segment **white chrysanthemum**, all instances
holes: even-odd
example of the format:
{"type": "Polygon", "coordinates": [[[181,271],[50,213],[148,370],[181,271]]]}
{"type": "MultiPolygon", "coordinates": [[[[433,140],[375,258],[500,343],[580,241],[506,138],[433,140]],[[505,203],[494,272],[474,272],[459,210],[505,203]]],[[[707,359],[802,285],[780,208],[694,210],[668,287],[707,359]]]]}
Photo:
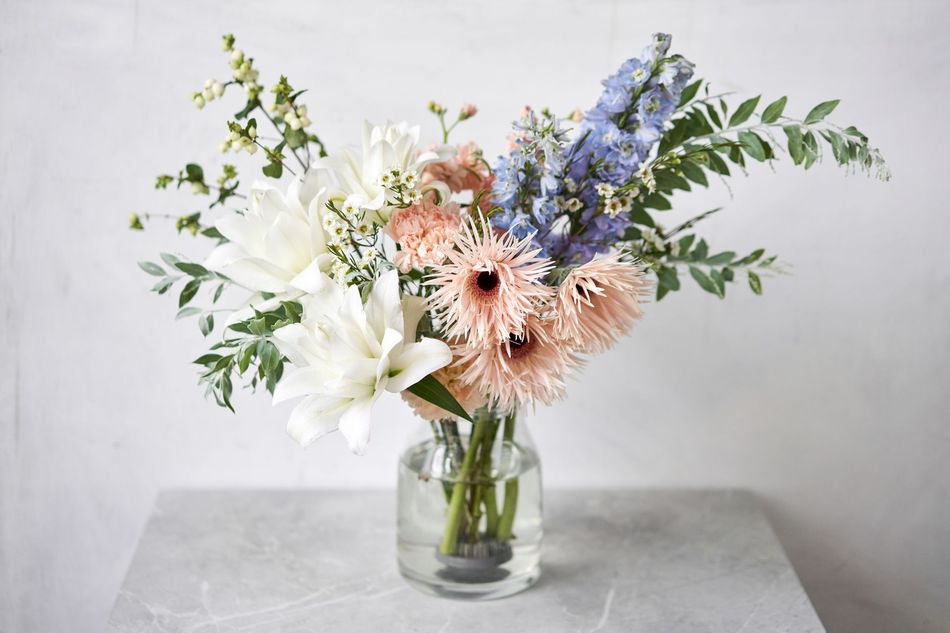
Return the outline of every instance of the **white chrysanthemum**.
{"type": "Polygon", "coordinates": [[[343,148],[337,155],[326,158],[320,164],[329,167],[337,176],[339,191],[334,193],[333,197],[358,201],[362,208],[376,213],[379,223],[385,223],[391,213],[393,201],[390,190],[382,183],[392,181],[390,173],[394,169],[416,182],[425,165],[450,159],[456,153],[453,147],[444,144],[421,152],[419,148],[420,127],[403,122],[373,126],[368,122],[364,122],[361,152],[343,148]]]}
{"type": "Polygon", "coordinates": [[[286,195],[277,189],[256,182],[250,191],[247,208],[242,214],[232,213],[218,220],[215,226],[229,241],[215,248],[205,262],[205,266],[228,277],[239,285],[255,292],[268,292],[284,298],[315,290],[319,283],[319,273],[328,271],[335,258],[327,250],[327,236],[324,226],[324,211],[327,198],[327,175],[321,170],[315,170],[293,182],[286,195]]]}
{"type": "Polygon", "coordinates": [[[397,271],[389,271],[378,278],[364,306],[357,286],[342,288],[333,283],[323,283],[321,291],[304,298],[304,318],[302,322],[280,328],[275,332],[276,344],[293,366],[277,385],[274,394],[274,404],[293,398],[304,397],[291,414],[287,430],[300,444],[305,445],[339,428],[354,453],[361,454],[368,443],[372,406],[384,391],[398,393],[451,362],[453,353],[444,342],[429,338],[415,342],[416,328],[424,310],[421,299],[407,296],[400,302],[397,271]]]}

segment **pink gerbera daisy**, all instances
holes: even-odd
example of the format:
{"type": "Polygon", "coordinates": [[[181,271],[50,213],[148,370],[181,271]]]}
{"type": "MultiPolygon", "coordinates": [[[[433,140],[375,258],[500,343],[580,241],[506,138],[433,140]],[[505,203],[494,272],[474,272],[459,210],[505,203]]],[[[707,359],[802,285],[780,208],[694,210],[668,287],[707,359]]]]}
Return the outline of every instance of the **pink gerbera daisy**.
{"type": "Polygon", "coordinates": [[[472,384],[492,399],[504,410],[509,410],[532,403],[550,404],[562,397],[565,390],[565,379],[575,367],[579,366],[579,360],[570,351],[568,342],[559,340],[552,335],[550,321],[543,321],[532,314],[527,321],[522,336],[511,336],[509,340],[484,349],[467,349],[463,351],[460,362],[467,363],[469,367],[461,374],[461,381],[472,384]]]}
{"type": "Polygon", "coordinates": [[[555,264],[549,259],[537,257],[541,249],[531,248],[531,235],[519,240],[509,232],[500,235],[482,218],[480,224],[471,219],[455,237],[455,250],[449,252],[445,263],[433,267],[436,274],[425,283],[437,287],[429,299],[429,305],[442,323],[446,337],[466,339],[470,347],[481,348],[507,342],[511,335],[522,336],[527,317],[543,302],[553,297],[554,289],[541,282],[555,264]]]}
{"type": "Polygon", "coordinates": [[[571,342],[580,350],[591,353],[604,351],[630,330],[634,322],[642,316],[640,301],[648,291],[651,285],[645,277],[643,268],[638,263],[621,261],[619,254],[596,256],[588,262],[572,270],[561,283],[558,292],[554,333],[560,339],[571,342]]]}

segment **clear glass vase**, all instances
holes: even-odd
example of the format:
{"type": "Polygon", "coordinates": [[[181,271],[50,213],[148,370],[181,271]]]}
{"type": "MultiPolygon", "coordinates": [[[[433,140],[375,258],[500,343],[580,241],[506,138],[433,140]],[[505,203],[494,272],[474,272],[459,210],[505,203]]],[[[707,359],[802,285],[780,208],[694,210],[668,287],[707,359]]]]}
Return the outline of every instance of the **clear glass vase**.
{"type": "Polygon", "coordinates": [[[426,436],[415,437],[400,458],[398,488],[398,555],[400,572],[411,585],[424,592],[445,597],[474,600],[500,598],[528,589],[539,578],[542,531],[542,491],[540,462],[527,430],[514,414],[503,414],[488,408],[476,412],[474,424],[451,421],[432,422],[426,436]]]}

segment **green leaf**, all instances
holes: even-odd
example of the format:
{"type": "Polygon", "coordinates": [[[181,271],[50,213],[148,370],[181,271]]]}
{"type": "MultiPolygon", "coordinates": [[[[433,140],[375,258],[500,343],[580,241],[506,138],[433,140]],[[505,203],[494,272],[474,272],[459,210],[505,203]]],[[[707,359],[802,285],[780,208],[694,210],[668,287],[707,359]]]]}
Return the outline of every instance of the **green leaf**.
{"type": "Polygon", "coordinates": [[[190,307],[185,307],[179,310],[175,318],[176,320],[197,314],[201,312],[200,308],[189,306],[190,307]]]}
{"type": "Polygon", "coordinates": [[[816,123],[822,120],[836,108],[841,101],[836,99],[823,102],[814,107],[805,117],[804,122],[807,125],[816,123]]]}
{"type": "Polygon", "coordinates": [[[430,374],[411,386],[407,388],[409,392],[437,406],[470,422],[474,422],[470,416],[445,387],[435,378],[430,374]]]}
{"type": "Polygon", "coordinates": [[[239,120],[244,118],[252,111],[260,105],[260,101],[256,98],[247,101],[244,108],[240,111],[234,114],[235,118],[239,120]]]}
{"type": "Polygon", "coordinates": [[[722,265],[731,263],[737,254],[732,251],[726,251],[717,254],[706,259],[705,263],[712,266],[717,265],[722,265]]]}
{"type": "Polygon", "coordinates": [[[688,85],[683,89],[679,103],[677,107],[680,107],[686,104],[694,98],[702,83],[702,79],[700,79],[688,85]]]}
{"type": "Polygon", "coordinates": [[[747,100],[740,104],[729,120],[729,127],[733,127],[739,125],[747,120],[751,116],[758,104],[761,96],[758,96],[747,100]]]}
{"type": "Polygon", "coordinates": [[[187,180],[190,182],[197,182],[199,183],[204,181],[204,176],[202,167],[198,164],[190,163],[185,166],[185,171],[187,175],[187,180]]]}
{"type": "Polygon", "coordinates": [[[180,294],[179,299],[179,307],[184,307],[195,295],[200,287],[201,281],[193,278],[185,285],[180,294]]]}
{"type": "Polygon", "coordinates": [[[691,259],[694,261],[701,261],[705,260],[708,255],[708,245],[704,239],[700,239],[699,243],[697,245],[691,254],[691,259]]]}
{"type": "Polygon", "coordinates": [[[201,235],[214,239],[220,239],[224,236],[219,232],[217,228],[212,226],[201,230],[201,235]]]}
{"type": "Polygon", "coordinates": [[[174,278],[166,277],[154,285],[151,290],[156,292],[160,295],[164,294],[174,283],[175,279],[174,278]]]}
{"type": "Polygon", "coordinates": [[[711,170],[723,176],[730,176],[730,169],[724,160],[715,152],[709,152],[705,155],[709,158],[710,168],[711,170]]]}
{"type": "Polygon", "coordinates": [[[161,253],[160,256],[165,263],[169,265],[174,267],[181,260],[177,257],[169,253],[161,253]]]}
{"type": "Polygon", "coordinates": [[[719,292],[720,297],[724,298],[725,292],[725,280],[723,276],[719,271],[715,269],[710,269],[710,277],[715,284],[719,292]]]}
{"type": "Polygon", "coordinates": [[[757,295],[762,295],[762,286],[760,277],[755,273],[751,271],[748,271],[748,279],[749,285],[753,292],[757,295]]]}
{"type": "Polygon", "coordinates": [[[683,237],[679,240],[679,251],[681,256],[685,256],[688,252],[692,244],[695,239],[695,234],[691,234],[683,237]]]}
{"type": "Polygon", "coordinates": [[[761,121],[767,124],[775,122],[783,114],[787,101],[787,97],[783,96],[766,107],[761,116],[761,121]]]}
{"type": "Polygon", "coordinates": [[[662,195],[658,193],[654,193],[646,196],[641,204],[647,208],[651,208],[659,210],[670,210],[672,207],[670,202],[662,195]]]}
{"type": "Polygon", "coordinates": [[[212,313],[205,313],[200,317],[198,322],[200,331],[204,336],[208,336],[212,331],[214,327],[214,319],[212,313]]]}
{"type": "Polygon", "coordinates": [[[748,155],[760,162],[764,161],[766,157],[766,151],[760,138],[754,133],[747,131],[740,131],[738,134],[739,139],[748,155]]]}
{"type": "Polygon", "coordinates": [[[691,181],[706,187],[708,186],[708,181],[702,168],[694,163],[689,161],[685,161],[679,166],[684,176],[691,181]]]}
{"type": "Polygon", "coordinates": [[[165,270],[160,266],[152,262],[142,261],[138,262],[138,266],[144,271],[149,274],[155,276],[160,276],[164,277],[166,274],[165,270]]]}
{"type": "Polygon", "coordinates": [[[274,372],[280,363],[281,355],[276,346],[271,341],[262,341],[259,347],[258,354],[261,361],[261,365],[267,373],[274,372]]]}
{"type": "Polygon", "coordinates": [[[279,179],[282,175],[283,169],[282,163],[278,162],[272,162],[262,168],[262,172],[267,176],[275,179],[279,179]]]}
{"type": "Polygon", "coordinates": [[[287,126],[284,132],[284,137],[289,148],[294,149],[301,147],[307,142],[307,137],[306,132],[302,129],[294,130],[287,126]]]}
{"type": "Polygon", "coordinates": [[[215,363],[223,357],[217,354],[209,353],[201,356],[193,361],[193,364],[206,365],[210,364],[215,363]]]}
{"type": "Polygon", "coordinates": [[[787,125],[782,128],[785,133],[788,141],[788,150],[794,164],[797,165],[803,161],[804,157],[803,139],[800,126],[794,125],[787,125]]]}
{"type": "Polygon", "coordinates": [[[667,289],[675,291],[680,289],[680,283],[678,277],[676,268],[671,266],[663,266],[657,273],[659,285],[667,288],[667,289]]]}
{"type": "Polygon", "coordinates": [[[707,274],[700,269],[694,266],[689,266],[689,272],[693,278],[700,287],[710,293],[723,298],[723,295],[718,286],[707,274]]]}
{"type": "Polygon", "coordinates": [[[216,303],[220,298],[225,287],[225,283],[221,283],[221,284],[217,286],[216,290],[214,291],[212,299],[212,303],[216,303]]]}
{"type": "Polygon", "coordinates": [[[208,275],[209,271],[202,265],[190,262],[179,262],[175,264],[178,269],[192,277],[202,277],[208,275]]]}
{"type": "Polygon", "coordinates": [[[718,114],[712,104],[706,102],[705,108],[710,119],[715,126],[722,129],[722,122],[718,114]]]}
{"type": "Polygon", "coordinates": [[[764,253],[764,249],[759,248],[755,250],[737,262],[736,263],[737,266],[742,266],[751,264],[758,260],[764,253]]]}

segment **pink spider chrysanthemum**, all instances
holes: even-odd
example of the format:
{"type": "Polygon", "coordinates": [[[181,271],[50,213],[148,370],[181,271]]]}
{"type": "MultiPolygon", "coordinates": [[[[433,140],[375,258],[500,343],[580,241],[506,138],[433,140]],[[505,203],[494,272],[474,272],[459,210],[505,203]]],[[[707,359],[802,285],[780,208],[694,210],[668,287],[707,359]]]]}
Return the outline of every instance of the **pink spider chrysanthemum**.
{"type": "Polygon", "coordinates": [[[466,339],[471,348],[484,348],[507,342],[510,336],[522,336],[526,320],[544,302],[554,297],[554,289],[543,284],[543,279],[555,264],[551,260],[538,257],[539,249],[531,247],[531,236],[519,240],[509,232],[499,236],[483,218],[481,224],[471,219],[455,237],[455,250],[448,252],[446,262],[433,267],[436,274],[425,283],[437,287],[429,299],[429,306],[440,320],[446,337],[466,339]]]}
{"type": "Polygon", "coordinates": [[[642,316],[640,301],[652,286],[645,277],[643,267],[636,263],[622,261],[618,254],[603,256],[596,256],[588,262],[572,270],[560,284],[556,306],[557,315],[554,322],[554,333],[558,338],[573,343],[579,351],[598,353],[607,349],[628,332],[636,320],[642,316]]]}
{"type": "Polygon", "coordinates": [[[571,353],[570,344],[554,337],[551,331],[552,321],[543,321],[531,314],[526,323],[523,336],[513,336],[508,340],[484,349],[462,349],[460,362],[469,365],[460,377],[463,382],[471,383],[504,410],[510,410],[533,403],[550,404],[564,396],[565,379],[580,363],[578,358],[571,353]]]}

